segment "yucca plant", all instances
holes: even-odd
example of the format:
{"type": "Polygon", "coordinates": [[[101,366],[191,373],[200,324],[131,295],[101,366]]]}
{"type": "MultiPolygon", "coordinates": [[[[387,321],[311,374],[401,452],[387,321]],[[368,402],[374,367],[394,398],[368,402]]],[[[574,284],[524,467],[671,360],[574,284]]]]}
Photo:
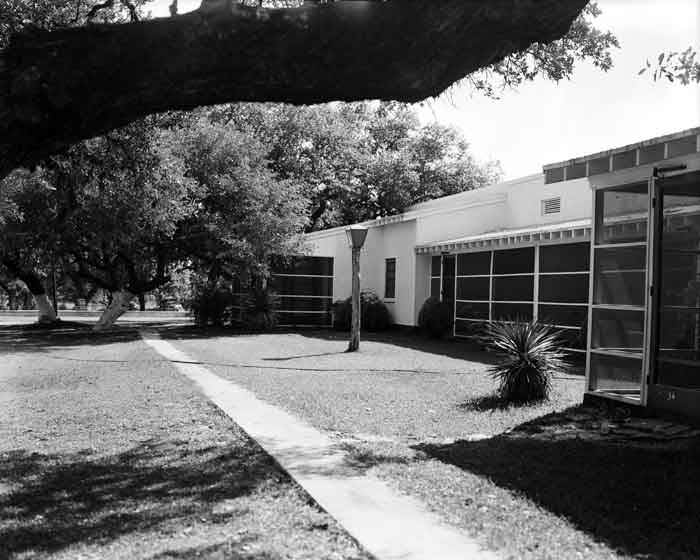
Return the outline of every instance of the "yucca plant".
{"type": "Polygon", "coordinates": [[[551,327],[533,321],[529,322],[493,322],[487,326],[484,341],[487,347],[498,353],[501,359],[499,363],[491,367],[490,374],[499,383],[498,394],[504,401],[517,404],[531,403],[548,399],[550,394],[553,374],[565,370],[568,366],[560,337],[551,327]]]}

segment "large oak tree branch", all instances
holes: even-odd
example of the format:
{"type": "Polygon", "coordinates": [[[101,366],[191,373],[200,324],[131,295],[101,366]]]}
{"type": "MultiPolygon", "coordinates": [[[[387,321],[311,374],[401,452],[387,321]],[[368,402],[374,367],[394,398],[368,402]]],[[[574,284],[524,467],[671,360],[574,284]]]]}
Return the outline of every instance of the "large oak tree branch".
{"type": "Polygon", "coordinates": [[[48,32],[32,30],[14,38],[0,57],[0,178],[18,165],[30,165],[76,141],[105,132],[153,112],[238,101],[270,101],[306,104],[335,100],[392,99],[412,102],[437,95],[457,80],[535,42],[548,42],[563,36],[588,0],[430,0],[344,1],[283,9],[246,8],[230,0],[209,1],[220,8],[166,18],[119,25],[95,25],[48,32]]]}

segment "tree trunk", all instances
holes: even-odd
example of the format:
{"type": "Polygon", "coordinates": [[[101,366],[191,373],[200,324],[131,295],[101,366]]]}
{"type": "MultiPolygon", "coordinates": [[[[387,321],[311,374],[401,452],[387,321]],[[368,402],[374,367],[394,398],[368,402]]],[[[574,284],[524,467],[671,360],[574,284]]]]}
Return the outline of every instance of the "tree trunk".
{"type": "Polygon", "coordinates": [[[146,311],[146,305],[145,294],[142,293],[138,294],[139,309],[142,313],[146,311]]]}
{"type": "Polygon", "coordinates": [[[121,315],[122,315],[129,310],[130,303],[136,295],[126,290],[112,292],[111,302],[104,311],[98,321],[92,329],[96,331],[100,331],[111,328],[121,315]]]}
{"type": "Polygon", "coordinates": [[[21,269],[16,263],[6,260],[4,262],[7,269],[11,271],[20,280],[24,283],[33,297],[38,314],[38,322],[43,323],[56,322],[57,316],[55,309],[46,293],[45,287],[39,275],[32,270],[21,269]]]}
{"type": "Polygon", "coordinates": [[[45,292],[40,294],[33,294],[35,303],[38,313],[38,323],[51,323],[57,321],[57,315],[49,297],[45,292]]]}
{"type": "Polygon", "coordinates": [[[252,101],[288,102],[298,104],[379,99],[415,102],[440,93],[456,81],[536,42],[547,43],[563,36],[589,0],[423,0],[349,1],[307,4],[299,8],[269,9],[246,7],[233,0],[217,0],[190,14],[128,24],[110,25],[104,24],[49,31],[28,30],[15,37],[0,55],[0,179],[19,165],[29,166],[79,140],[92,137],[152,113],[229,102],[252,101]]]}

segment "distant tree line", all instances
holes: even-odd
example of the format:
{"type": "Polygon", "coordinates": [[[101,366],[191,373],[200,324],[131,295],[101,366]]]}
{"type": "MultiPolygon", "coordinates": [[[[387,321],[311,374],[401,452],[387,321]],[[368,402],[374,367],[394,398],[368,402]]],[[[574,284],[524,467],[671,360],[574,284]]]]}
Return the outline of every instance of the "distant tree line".
{"type": "Polygon", "coordinates": [[[463,136],[453,128],[434,124],[421,125],[413,109],[398,103],[329,104],[303,108],[280,105],[241,104],[191,112],[155,115],[77,145],[45,161],[33,171],[16,170],[0,184],[0,288],[7,306],[18,307],[18,289],[30,292],[43,322],[57,318],[50,293],[55,278],[60,301],[85,302],[102,299],[106,307],[95,328],[107,328],[138,300],[144,305],[146,294],[157,294],[160,301],[185,300],[193,285],[211,285],[243,274],[265,279],[270,256],[302,253],[304,232],[400,213],[410,204],[490,184],[501,176],[498,163],[476,163],[463,136]]]}

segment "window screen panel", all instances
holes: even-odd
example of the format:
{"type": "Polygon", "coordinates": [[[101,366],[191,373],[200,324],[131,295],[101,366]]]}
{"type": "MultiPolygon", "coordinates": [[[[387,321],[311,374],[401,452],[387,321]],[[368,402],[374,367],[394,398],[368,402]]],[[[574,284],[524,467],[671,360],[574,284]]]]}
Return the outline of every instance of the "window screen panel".
{"type": "Polygon", "coordinates": [[[643,306],[645,297],[646,247],[631,247],[604,249],[596,249],[595,270],[594,303],[598,304],[631,305],[643,306]]]}
{"type": "Polygon", "coordinates": [[[332,305],[332,298],[318,298],[296,297],[286,297],[279,297],[278,304],[278,309],[281,311],[323,311],[330,312],[332,305]]]}
{"type": "Polygon", "coordinates": [[[485,275],[489,275],[491,267],[491,252],[468,253],[464,253],[457,256],[457,275],[460,276],[485,275]]]}
{"type": "Polygon", "coordinates": [[[485,321],[472,321],[460,320],[458,319],[455,323],[455,334],[458,336],[468,337],[475,336],[480,336],[484,335],[486,327],[488,323],[485,321]]]}
{"type": "Polygon", "coordinates": [[[506,276],[493,278],[493,301],[532,301],[534,293],[534,278],[531,274],[526,276],[506,276]]]}
{"type": "Polygon", "coordinates": [[[546,324],[582,328],[587,327],[588,307],[546,305],[540,304],[538,307],[538,321],[546,324]]]}
{"type": "Polygon", "coordinates": [[[279,295],[301,295],[324,296],[331,296],[333,292],[333,278],[318,277],[272,276],[270,282],[271,289],[279,295]]]}
{"type": "Polygon", "coordinates": [[[574,244],[567,244],[543,246],[540,247],[540,273],[555,272],[569,272],[588,271],[590,267],[590,243],[576,243],[574,244]]]}
{"type": "Polygon", "coordinates": [[[602,217],[602,223],[596,227],[596,244],[602,244],[644,242],[647,236],[648,186],[646,182],[618,188],[601,190],[597,191],[595,196],[596,204],[595,214],[598,218],[602,217]]]}
{"type": "Polygon", "coordinates": [[[439,256],[433,256],[431,259],[431,276],[435,277],[436,276],[440,276],[441,274],[441,257],[439,256]]]}
{"type": "Polygon", "coordinates": [[[589,295],[589,275],[585,274],[565,275],[560,274],[550,276],[544,275],[540,275],[539,280],[539,301],[544,302],[569,303],[587,303],[589,295]]]}
{"type": "Polygon", "coordinates": [[[299,256],[297,257],[283,258],[277,257],[272,260],[271,266],[273,274],[289,274],[319,276],[333,276],[333,269],[334,259],[331,257],[319,257],[299,256]]]}
{"type": "Polygon", "coordinates": [[[593,309],[592,322],[592,335],[591,348],[606,349],[621,352],[642,353],[644,334],[644,311],[597,309],[593,309]]]}
{"type": "Polygon", "coordinates": [[[489,303],[471,302],[457,302],[456,307],[456,312],[457,318],[466,319],[472,319],[489,320],[489,303]]]}
{"type": "Polygon", "coordinates": [[[494,274],[507,274],[530,273],[534,273],[534,247],[513,249],[494,252],[494,274]]]}
{"type": "Polygon", "coordinates": [[[587,341],[584,329],[573,328],[571,329],[554,329],[558,336],[561,343],[564,348],[582,350],[586,350],[587,341]]]}
{"type": "Polygon", "coordinates": [[[488,301],[489,299],[490,287],[490,277],[468,277],[466,278],[457,278],[457,299],[464,300],[471,300],[488,301]]]}
{"type": "Polygon", "coordinates": [[[629,391],[638,393],[641,384],[642,374],[642,360],[638,359],[616,356],[612,356],[596,354],[592,354],[590,361],[590,371],[591,383],[590,390],[595,391],[629,391]]]}
{"type": "Polygon", "coordinates": [[[530,321],[533,317],[533,304],[493,303],[493,320],[512,321],[530,321]]]}

